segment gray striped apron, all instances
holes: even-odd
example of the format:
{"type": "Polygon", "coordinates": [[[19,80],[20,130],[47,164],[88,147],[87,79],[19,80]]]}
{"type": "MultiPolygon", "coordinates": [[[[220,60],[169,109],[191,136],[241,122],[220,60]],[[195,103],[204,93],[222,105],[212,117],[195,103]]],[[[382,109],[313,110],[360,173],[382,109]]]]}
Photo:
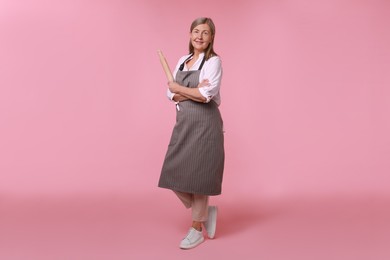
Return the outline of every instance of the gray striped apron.
{"type": "MultiPolygon", "coordinates": [[[[179,103],[180,110],[176,110],[176,123],[173,130],[164,161],[158,185],[159,187],[187,193],[207,195],[217,195],[221,194],[221,190],[224,166],[224,147],[223,124],[220,112],[217,105],[213,100],[208,103],[202,103],[188,100],[179,103]]],[[[180,67],[175,77],[175,81],[184,87],[195,88],[199,85],[199,76],[205,60],[203,60],[198,70],[194,71],[182,71],[187,60],[180,67]]]]}

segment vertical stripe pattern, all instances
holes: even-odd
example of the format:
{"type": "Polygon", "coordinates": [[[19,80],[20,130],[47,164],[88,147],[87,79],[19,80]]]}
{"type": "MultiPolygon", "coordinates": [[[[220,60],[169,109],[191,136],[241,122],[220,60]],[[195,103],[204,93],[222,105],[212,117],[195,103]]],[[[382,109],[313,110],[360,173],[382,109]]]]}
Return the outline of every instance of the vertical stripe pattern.
{"type": "MultiPolygon", "coordinates": [[[[221,190],[224,166],[224,147],[223,124],[220,112],[216,103],[212,101],[208,103],[201,103],[189,100],[179,103],[180,111],[176,111],[176,123],[173,130],[163,165],[158,186],[182,192],[206,195],[217,195],[221,194],[221,190]]],[[[199,84],[199,78],[200,70],[195,71],[177,71],[176,80],[179,84],[187,87],[194,88],[199,84]]]]}

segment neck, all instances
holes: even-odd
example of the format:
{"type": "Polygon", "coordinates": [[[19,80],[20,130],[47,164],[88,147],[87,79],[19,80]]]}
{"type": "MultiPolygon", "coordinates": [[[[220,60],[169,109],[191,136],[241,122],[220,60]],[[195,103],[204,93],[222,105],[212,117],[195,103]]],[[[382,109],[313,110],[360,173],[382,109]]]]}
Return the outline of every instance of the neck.
{"type": "Polygon", "coordinates": [[[194,55],[192,56],[196,59],[199,57],[202,52],[200,52],[196,50],[194,50],[194,55]]]}

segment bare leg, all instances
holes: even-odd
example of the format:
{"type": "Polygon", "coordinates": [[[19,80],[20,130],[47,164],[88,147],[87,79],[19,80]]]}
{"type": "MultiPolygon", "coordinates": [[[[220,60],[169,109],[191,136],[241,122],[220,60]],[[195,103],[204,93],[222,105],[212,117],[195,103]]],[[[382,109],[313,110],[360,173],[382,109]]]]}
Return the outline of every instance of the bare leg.
{"type": "Polygon", "coordinates": [[[202,222],[197,221],[193,221],[192,223],[192,227],[197,230],[200,231],[202,231],[202,222]]]}

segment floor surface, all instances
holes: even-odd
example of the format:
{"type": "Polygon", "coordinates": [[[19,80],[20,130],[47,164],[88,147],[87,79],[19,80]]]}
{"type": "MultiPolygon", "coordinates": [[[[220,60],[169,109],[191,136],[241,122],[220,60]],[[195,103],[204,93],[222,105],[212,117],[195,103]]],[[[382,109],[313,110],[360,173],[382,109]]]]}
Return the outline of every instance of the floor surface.
{"type": "Polygon", "coordinates": [[[142,194],[136,194],[132,196],[74,196],[55,198],[46,196],[29,198],[0,197],[0,260],[63,260],[85,260],[164,259],[224,259],[307,260],[390,260],[390,199],[377,197],[345,198],[336,197],[332,198],[248,200],[244,195],[239,198],[225,198],[221,196],[215,201],[219,207],[219,212],[216,239],[212,240],[206,239],[204,243],[192,250],[182,250],[178,248],[179,243],[187,231],[190,221],[190,213],[169,192],[157,192],[148,198],[142,194]]]}

